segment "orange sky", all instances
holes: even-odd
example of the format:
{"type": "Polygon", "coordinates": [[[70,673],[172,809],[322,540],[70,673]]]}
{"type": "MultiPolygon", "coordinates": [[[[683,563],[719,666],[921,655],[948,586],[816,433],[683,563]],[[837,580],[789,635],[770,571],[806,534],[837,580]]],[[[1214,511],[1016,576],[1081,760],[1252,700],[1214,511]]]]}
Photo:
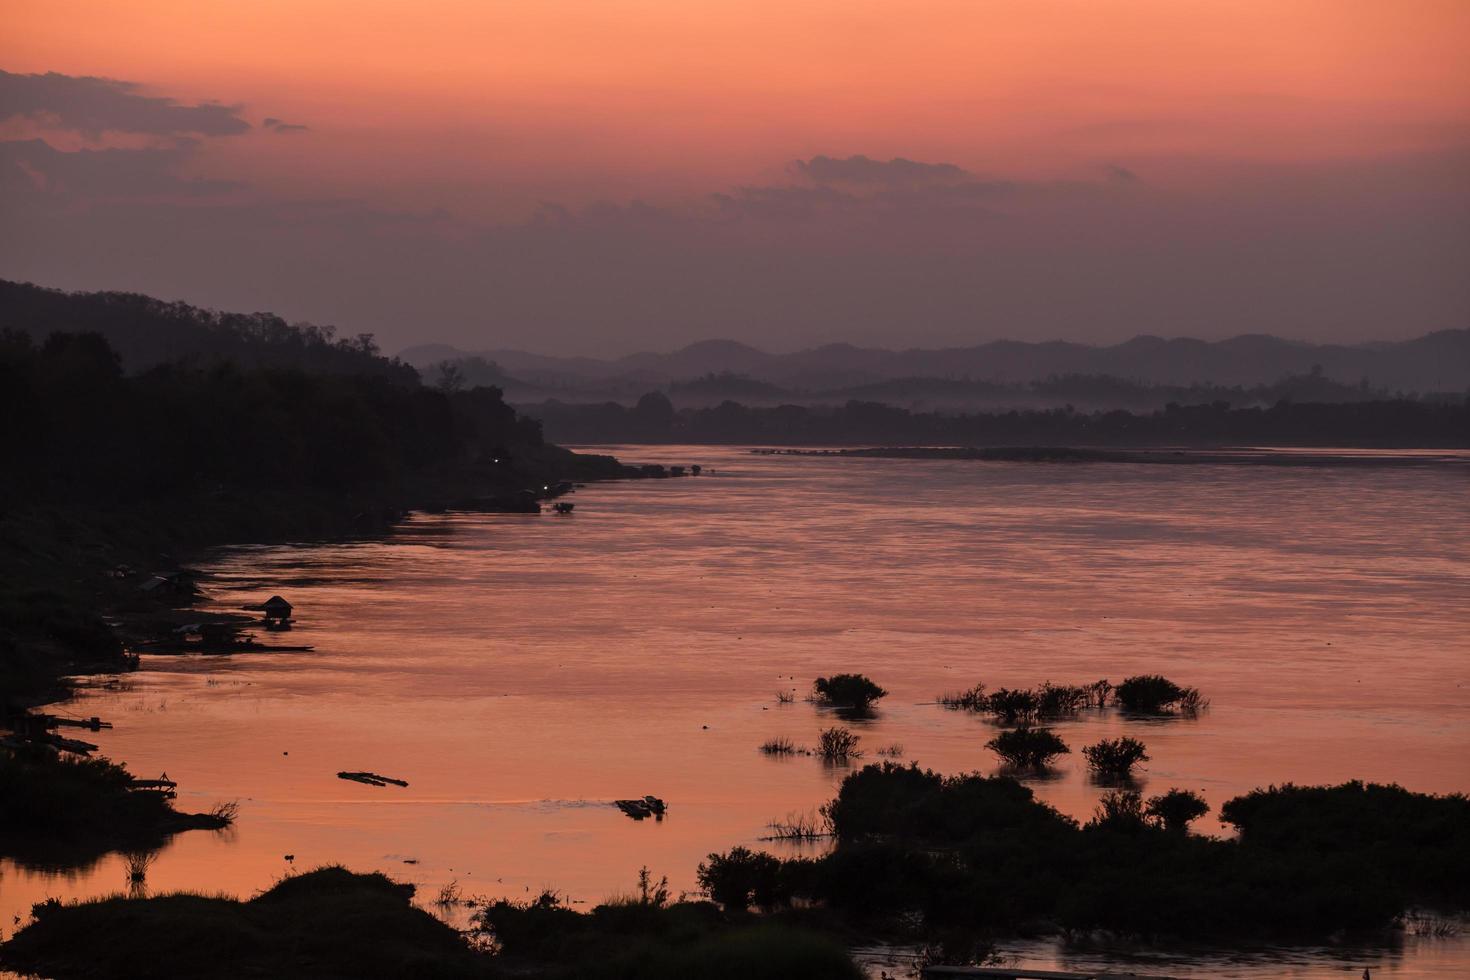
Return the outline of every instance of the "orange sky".
{"type": "MultiPolygon", "coordinates": [[[[854,0],[789,3],[766,0],[396,0],[128,0],[4,0],[6,31],[0,41],[0,67],[10,72],[100,76],[140,83],[146,93],[192,103],[242,104],[251,133],[201,141],[178,166],[184,174],[236,182],[252,200],[355,199],[388,210],[440,211],[452,221],[483,225],[522,221],[548,200],[574,208],[600,201],[698,207],[712,194],[790,183],[790,162],[821,155],[952,163],[984,179],[1088,182],[1114,166],[1142,175],[1151,190],[1222,201],[1259,181],[1462,151],[1470,139],[1470,2],[1449,0],[854,0]],[[287,137],[259,127],[267,116],[310,128],[287,137]]],[[[3,137],[32,136],[37,120],[0,122],[3,137]]],[[[75,150],[77,135],[49,133],[52,144],[75,150]]],[[[129,145],[110,133],[94,145],[129,145]]],[[[325,304],[303,303],[320,317],[325,304]]]]}
{"type": "Polygon", "coordinates": [[[248,114],[291,118],[313,127],[312,147],[234,147],[268,180],[389,186],[408,172],[447,182],[443,198],[503,203],[501,192],[571,196],[697,192],[767,176],[790,159],[824,153],[946,160],[979,170],[1065,172],[1097,158],[1184,154],[1298,160],[1436,145],[1470,116],[1470,5],[1460,0],[1272,0],[1128,0],[776,3],[759,0],[540,0],[536,2],[319,0],[76,2],[72,0],[10,0],[4,59],[10,71],[54,71],[137,80],[181,100],[245,102],[248,114]]]}

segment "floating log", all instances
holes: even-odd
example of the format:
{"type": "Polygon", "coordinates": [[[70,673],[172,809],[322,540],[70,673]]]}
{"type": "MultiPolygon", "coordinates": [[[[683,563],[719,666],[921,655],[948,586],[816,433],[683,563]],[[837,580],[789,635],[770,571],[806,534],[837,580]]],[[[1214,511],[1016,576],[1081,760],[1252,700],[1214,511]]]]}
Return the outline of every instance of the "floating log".
{"type": "Polygon", "coordinates": [[[354,772],[342,771],[337,773],[338,778],[381,787],[389,784],[406,787],[410,784],[406,781],[370,772],[360,771],[354,772]]]}

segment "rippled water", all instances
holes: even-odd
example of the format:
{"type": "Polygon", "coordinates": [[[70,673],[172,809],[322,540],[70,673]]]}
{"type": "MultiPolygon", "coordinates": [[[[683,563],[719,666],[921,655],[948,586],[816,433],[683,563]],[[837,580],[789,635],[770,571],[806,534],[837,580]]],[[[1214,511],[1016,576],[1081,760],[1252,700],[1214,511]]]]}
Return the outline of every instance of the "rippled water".
{"type": "MultiPolygon", "coordinates": [[[[315,644],[315,653],[148,659],[123,691],[96,691],[66,709],[117,723],[91,739],[141,775],[177,778],[185,810],[239,797],[237,829],[178,836],[148,873],[151,889],[214,889],[248,896],[288,870],[330,862],[385,870],[432,893],[453,879],[466,895],[523,894],[551,886],[589,904],[631,886],[641,865],[690,890],[695,866],[709,851],[758,842],[768,822],[829,800],[844,773],[812,758],[766,759],[756,747],[773,735],[811,744],[830,719],[809,703],[777,704],[777,691],[804,691],[817,673],[867,672],[892,692],[860,733],[868,750],[900,742],[903,757],[943,771],[994,770],[985,720],[937,708],[934,695],[978,682],[1009,686],[1158,672],[1203,689],[1214,703],[1198,720],[1146,723],[1098,713],[1056,726],[1072,747],[1126,731],[1149,744],[1146,794],[1176,786],[1200,790],[1213,805],[1262,784],[1364,778],[1442,793],[1470,787],[1470,486],[1465,469],[1355,469],[1033,464],[770,457],[700,446],[616,449],[632,461],[702,462],[715,473],[695,479],[599,485],[579,491],[573,516],[452,515],[416,517],[388,539],[344,545],[227,549],[209,563],[212,606],[227,610],[279,591],[297,605],[292,642],[315,644]],[[608,802],[651,792],[671,803],[666,821],[631,822],[608,802]],[[369,769],[409,780],[410,788],[374,788],[335,779],[341,769],[369,769]]],[[[1199,953],[1146,964],[1198,976],[1354,976],[1370,964],[1376,978],[1470,975],[1470,941],[1408,938],[1395,948],[1199,953]]],[[[0,928],[45,896],[77,897],[121,890],[125,874],[117,857],[60,878],[0,863],[0,928]]],[[[1069,813],[1086,817],[1100,794],[1074,754],[1036,792],[1069,813]]],[[[1032,943],[1010,949],[1033,965],[1083,966],[1100,958],[1032,943]]]]}

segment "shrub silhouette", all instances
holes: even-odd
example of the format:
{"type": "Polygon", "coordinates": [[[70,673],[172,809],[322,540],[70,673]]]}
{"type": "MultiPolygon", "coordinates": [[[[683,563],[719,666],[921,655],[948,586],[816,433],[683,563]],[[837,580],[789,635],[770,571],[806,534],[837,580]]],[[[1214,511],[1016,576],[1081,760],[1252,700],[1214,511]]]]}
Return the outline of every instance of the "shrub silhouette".
{"type": "Polygon", "coordinates": [[[986,702],[987,710],[995,714],[1000,721],[1006,724],[1013,724],[1030,721],[1036,718],[1039,706],[1039,700],[1035,692],[1029,690],[1000,688],[991,694],[986,702]]]}
{"type": "Polygon", "coordinates": [[[1069,749],[1063,741],[1048,728],[1034,728],[1024,726],[1004,732],[987,742],[985,746],[997,754],[1009,765],[1018,769],[1040,770],[1046,768],[1052,759],[1059,755],[1069,753],[1069,749]]]}
{"type": "Polygon", "coordinates": [[[888,692],[862,674],[838,674],[830,677],[818,677],[814,683],[814,693],[817,700],[838,707],[858,709],[866,709],[874,702],[884,697],[888,692]]]}
{"type": "Polygon", "coordinates": [[[1055,685],[1048,681],[1043,683],[1036,693],[1038,717],[1047,718],[1063,717],[1073,715],[1088,705],[1091,695],[1091,688],[1087,686],[1071,685],[1055,685]]]}
{"type": "Polygon", "coordinates": [[[1165,829],[1175,832],[1187,832],[1189,823],[1209,812],[1209,806],[1201,796],[1191,791],[1176,789],[1172,789],[1165,793],[1148,799],[1145,808],[1145,813],[1165,829]]]}
{"type": "Polygon", "coordinates": [[[862,755],[857,748],[860,738],[849,730],[841,727],[832,727],[820,733],[818,750],[820,755],[828,761],[839,762],[862,755]]]}
{"type": "Polygon", "coordinates": [[[1136,713],[1159,714],[1176,710],[1193,711],[1203,707],[1207,704],[1197,689],[1183,687],[1160,675],[1137,675],[1126,679],[1114,689],[1114,696],[1117,703],[1126,710],[1136,713]]]}
{"type": "Polygon", "coordinates": [[[983,711],[988,709],[988,700],[986,694],[986,686],[981,682],[966,690],[939,695],[936,699],[939,704],[947,708],[958,710],[983,711]]]}
{"type": "Polygon", "coordinates": [[[930,844],[960,843],[985,834],[1021,831],[1040,837],[1075,828],[1073,821],[1036,799],[1031,789],[1013,778],[973,773],[946,777],[912,763],[906,765],[888,762],[863,767],[844,778],[837,797],[824,810],[834,834],[846,843],[872,838],[881,839],[900,838],[930,844]]]}
{"type": "Polygon", "coordinates": [[[1136,833],[1147,829],[1149,825],[1146,819],[1142,799],[1139,793],[1132,791],[1111,791],[1102,796],[1091,820],[1086,824],[1086,829],[1114,831],[1128,833],[1136,833]]]}
{"type": "Polygon", "coordinates": [[[742,846],[735,846],[726,854],[712,853],[697,867],[697,880],[713,901],[732,911],[743,911],[753,904],[766,908],[774,907],[781,900],[780,876],[781,862],[771,855],[763,852],[754,852],[742,846]]]}
{"type": "Polygon", "coordinates": [[[1102,776],[1123,777],[1130,775],[1137,764],[1149,760],[1144,743],[1127,736],[1114,739],[1105,739],[1084,748],[1082,752],[1091,770],[1102,776]]]}

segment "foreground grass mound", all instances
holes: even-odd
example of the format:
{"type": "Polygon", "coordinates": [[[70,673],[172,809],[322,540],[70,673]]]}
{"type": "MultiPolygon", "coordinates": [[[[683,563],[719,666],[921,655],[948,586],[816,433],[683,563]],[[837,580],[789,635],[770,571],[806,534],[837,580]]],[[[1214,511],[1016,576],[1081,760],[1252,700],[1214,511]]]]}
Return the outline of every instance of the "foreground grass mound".
{"type": "MultiPolygon", "coordinates": [[[[784,980],[795,976],[815,980],[858,980],[862,975],[838,941],[781,921],[759,918],[738,912],[725,913],[708,901],[666,904],[663,896],[651,901],[645,897],[610,902],[584,914],[569,908],[552,892],[526,903],[498,902],[484,906],[476,916],[476,928],[499,949],[499,960],[508,975],[589,980],[681,980],[695,977],[716,980],[784,980]]],[[[774,868],[776,859],[762,855],[774,868]]]]}
{"type": "Polygon", "coordinates": [[[413,887],[396,883],[380,874],[354,874],[339,867],[326,867],[290,879],[250,901],[181,893],[147,899],[113,898],[67,905],[48,903],[35,907],[36,920],[0,948],[0,968],[61,978],[160,977],[481,977],[490,975],[488,958],[472,951],[456,931],[410,903],[413,887]]]}
{"type": "Polygon", "coordinates": [[[126,769],[105,759],[59,756],[47,749],[15,750],[0,749],[0,854],[40,862],[71,859],[126,846],[143,846],[159,843],[170,834],[189,829],[219,829],[229,824],[229,817],[177,812],[167,801],[153,794],[139,794],[128,789],[133,777],[126,769]]]}
{"type": "Polygon", "coordinates": [[[751,872],[769,901],[751,890],[738,893],[767,907],[815,902],[871,933],[920,939],[949,931],[1099,931],[1146,938],[1317,941],[1334,933],[1384,930],[1415,905],[1451,911],[1470,907],[1470,802],[1461,796],[1433,796],[1373,785],[1261,790],[1225,803],[1221,815],[1243,831],[1238,841],[1188,834],[1186,824],[1208,808],[1203,798],[1180,790],[1144,802],[1136,791],[1105,794],[1095,817],[1084,827],[1036,799],[1029,788],[1009,776],[949,775],[889,763],[853,772],[826,809],[839,845],[822,858],[784,860],[750,853],[711,855],[707,865],[751,872]]]}

